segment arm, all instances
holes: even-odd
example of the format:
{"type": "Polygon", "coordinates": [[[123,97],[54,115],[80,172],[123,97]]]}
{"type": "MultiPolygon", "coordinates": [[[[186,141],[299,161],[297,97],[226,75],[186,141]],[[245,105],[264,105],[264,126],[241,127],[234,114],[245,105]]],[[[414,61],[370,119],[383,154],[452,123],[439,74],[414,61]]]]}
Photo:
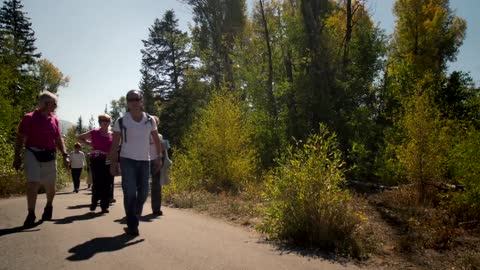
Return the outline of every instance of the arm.
{"type": "Polygon", "coordinates": [[[118,161],[118,153],[121,136],[120,132],[113,132],[112,137],[112,145],[110,151],[108,155],[109,158],[112,163],[117,163],[118,161]]]}
{"type": "Polygon", "coordinates": [[[17,170],[19,170],[22,164],[21,155],[21,151],[23,148],[25,137],[19,133],[17,135],[14,152],[14,158],[13,167],[17,170]]]}
{"type": "Polygon", "coordinates": [[[119,145],[121,137],[121,133],[119,132],[114,131],[112,135],[112,146],[108,155],[108,159],[109,158],[111,162],[110,169],[110,173],[114,176],[118,175],[119,174],[118,155],[119,145]]]}
{"type": "Polygon", "coordinates": [[[59,149],[62,154],[63,158],[64,166],[68,168],[70,162],[68,153],[66,151],[63,139],[61,136],[58,136],[55,140],[55,141],[58,151],[59,149]]]}
{"type": "Polygon", "coordinates": [[[158,172],[161,168],[162,164],[163,150],[163,146],[161,142],[159,137],[158,130],[154,129],[156,130],[151,131],[151,135],[155,144],[155,145],[157,152],[157,158],[155,161],[155,172],[158,172]]]}
{"type": "Polygon", "coordinates": [[[91,145],[91,135],[89,130],[88,132],[86,132],[77,136],[78,141],[80,141],[82,143],[89,145],[91,145]]]}

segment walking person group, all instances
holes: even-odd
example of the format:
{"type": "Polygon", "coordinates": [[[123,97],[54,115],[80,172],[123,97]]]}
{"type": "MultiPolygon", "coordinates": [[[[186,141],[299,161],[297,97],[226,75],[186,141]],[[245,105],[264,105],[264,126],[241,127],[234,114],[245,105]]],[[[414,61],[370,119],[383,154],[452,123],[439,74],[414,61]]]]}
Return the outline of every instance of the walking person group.
{"type": "Polygon", "coordinates": [[[151,176],[152,204],[152,213],[158,216],[164,214],[161,210],[161,185],[169,182],[168,177],[164,175],[171,164],[168,155],[167,148],[157,128],[159,121],[158,117],[149,115],[143,111],[143,93],[138,90],[131,90],[126,94],[127,106],[127,113],[117,119],[113,126],[113,132],[108,131],[112,120],[108,114],[101,114],[98,118],[100,128],[89,131],[78,136],[79,143],[75,143],[74,150],[69,155],[66,151],[57,118],[53,113],[57,106],[57,96],[47,91],[40,93],[38,107],[35,111],[25,114],[19,126],[15,150],[14,168],[18,170],[22,167],[22,149],[25,144],[23,159],[25,173],[27,180],[27,195],[28,213],[23,227],[31,227],[35,225],[35,205],[39,186],[43,185],[47,193],[47,203],[42,216],[42,220],[51,220],[52,216],[57,171],[56,162],[56,148],[62,153],[64,166],[70,168],[74,187],[74,192],[78,194],[81,174],[84,165],[88,166],[92,177],[92,194],[90,210],[94,212],[100,201],[101,213],[109,213],[109,204],[115,201],[113,198],[114,176],[122,174],[123,203],[127,222],[125,233],[134,236],[139,235],[139,219],[143,211],[143,207],[149,192],[149,180],[151,176]],[[88,155],[88,164],[80,143],[90,145],[93,149],[88,155]]]}

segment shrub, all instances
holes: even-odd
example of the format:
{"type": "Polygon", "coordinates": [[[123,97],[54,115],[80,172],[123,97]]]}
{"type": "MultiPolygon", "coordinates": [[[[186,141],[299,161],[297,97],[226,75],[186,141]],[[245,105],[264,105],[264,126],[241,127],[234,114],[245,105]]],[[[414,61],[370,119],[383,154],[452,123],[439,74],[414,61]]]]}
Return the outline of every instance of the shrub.
{"type": "Polygon", "coordinates": [[[453,179],[464,187],[464,190],[460,192],[456,192],[452,194],[450,208],[460,220],[480,219],[480,132],[477,130],[472,130],[453,148],[452,153],[453,179]]]}
{"type": "Polygon", "coordinates": [[[352,235],[359,219],[349,206],[350,198],[349,193],[341,188],[345,180],[343,167],[344,163],[341,158],[341,153],[338,149],[335,134],[330,133],[325,126],[321,125],[318,134],[311,135],[303,145],[297,148],[289,147],[284,156],[278,160],[278,167],[271,172],[266,183],[266,188],[263,195],[267,205],[263,210],[264,221],[260,228],[263,232],[267,233],[270,237],[295,243],[319,246],[325,248],[349,249],[355,245],[352,239],[352,235]]]}
{"type": "Polygon", "coordinates": [[[198,116],[182,141],[183,148],[175,152],[175,164],[171,171],[174,184],[166,188],[166,192],[190,190],[201,188],[212,192],[229,191],[237,192],[248,181],[254,177],[257,165],[257,154],[251,142],[252,128],[242,111],[240,103],[234,95],[228,92],[221,92],[213,95],[205,109],[201,110],[198,116]]]}

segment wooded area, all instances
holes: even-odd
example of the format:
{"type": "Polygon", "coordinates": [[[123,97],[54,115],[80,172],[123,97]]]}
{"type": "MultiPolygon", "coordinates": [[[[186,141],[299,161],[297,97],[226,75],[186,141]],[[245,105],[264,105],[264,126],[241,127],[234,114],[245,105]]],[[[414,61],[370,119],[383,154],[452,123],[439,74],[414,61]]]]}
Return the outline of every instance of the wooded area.
{"type": "MultiPolygon", "coordinates": [[[[173,182],[166,190],[168,196],[201,190],[212,193],[238,194],[253,189],[262,193],[264,221],[260,228],[273,238],[350,250],[354,231],[363,220],[351,205],[351,192],[344,187],[347,180],[389,186],[410,184],[409,193],[418,207],[433,206],[447,215],[448,225],[455,228],[459,223],[480,221],[480,102],[479,90],[466,70],[447,71],[448,63],[455,61],[465,36],[466,21],[456,16],[446,0],[397,0],[392,11],[396,19],[394,33],[390,37],[374,22],[366,0],[258,0],[249,14],[244,0],[183,0],[193,11],[194,24],[188,33],[180,30],[175,12],[170,10],[154,21],[143,41],[140,88],[144,92],[146,112],[161,116],[160,131],[173,147],[173,182]],[[432,183],[460,185],[462,189],[447,191],[431,188],[432,183]]],[[[0,106],[3,112],[0,116],[0,179],[3,196],[12,177],[18,177],[11,168],[13,136],[21,115],[34,107],[35,97],[43,88],[54,92],[69,81],[47,60],[39,60],[31,23],[23,15],[20,0],[6,0],[0,14],[0,106]]],[[[109,112],[115,119],[125,110],[125,98],[111,101],[109,112]]]]}

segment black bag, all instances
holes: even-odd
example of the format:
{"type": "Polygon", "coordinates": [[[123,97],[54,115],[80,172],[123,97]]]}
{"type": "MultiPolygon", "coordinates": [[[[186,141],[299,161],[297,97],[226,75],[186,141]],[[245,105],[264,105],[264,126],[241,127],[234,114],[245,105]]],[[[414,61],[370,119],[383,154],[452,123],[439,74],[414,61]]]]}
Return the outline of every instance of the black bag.
{"type": "Polygon", "coordinates": [[[56,151],[54,150],[40,150],[36,151],[30,148],[31,147],[26,147],[26,149],[33,153],[38,162],[49,162],[56,159],[56,151]]]}

